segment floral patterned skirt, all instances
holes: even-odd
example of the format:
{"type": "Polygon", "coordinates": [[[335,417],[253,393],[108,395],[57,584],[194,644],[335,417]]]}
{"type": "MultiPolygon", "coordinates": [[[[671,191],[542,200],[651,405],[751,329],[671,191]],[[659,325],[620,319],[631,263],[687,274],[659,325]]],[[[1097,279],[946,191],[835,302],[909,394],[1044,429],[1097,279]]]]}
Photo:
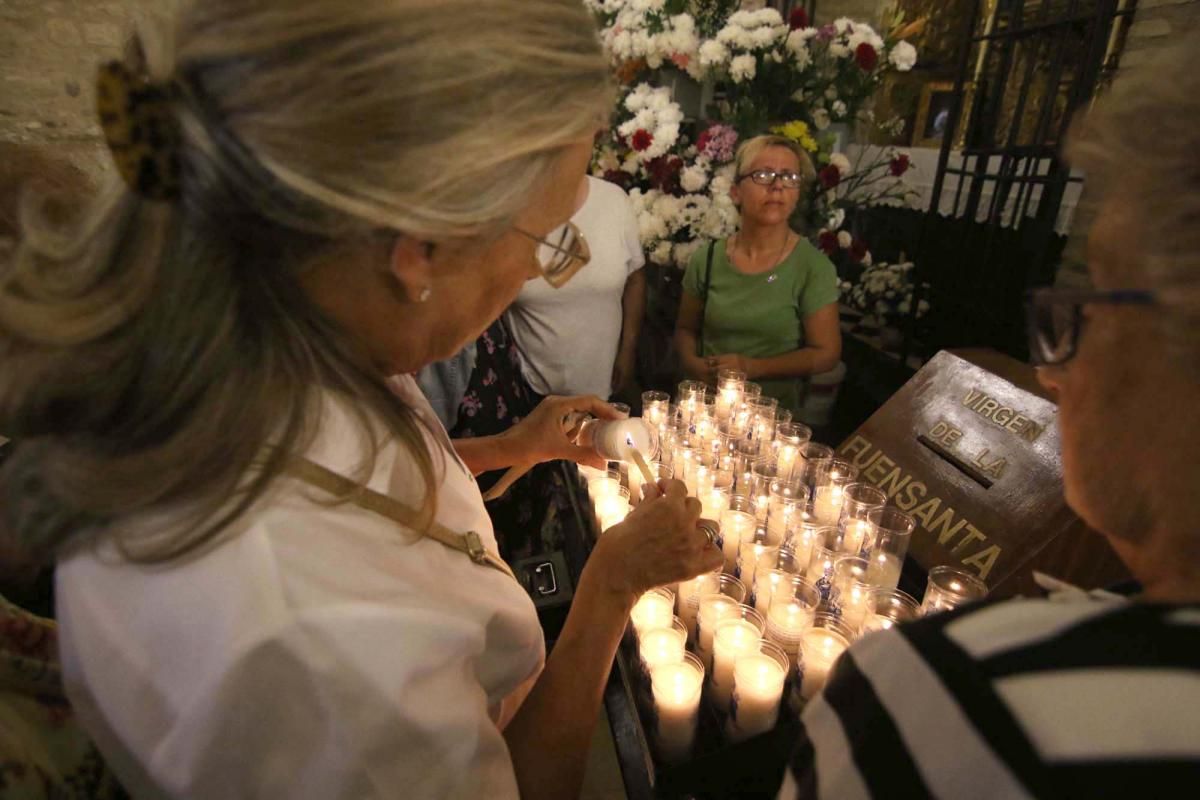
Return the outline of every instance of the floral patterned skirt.
{"type": "MultiPolygon", "coordinates": [[[[542,399],[529,385],[521,373],[519,351],[502,318],[492,324],[478,339],[476,364],[460,407],[456,424],[450,433],[452,439],[494,435],[504,432],[529,415],[542,399]]],[[[488,511],[492,520],[502,557],[511,563],[533,555],[560,549],[562,537],[558,519],[571,508],[560,462],[547,462],[534,467],[519,480],[501,497],[488,503],[488,511]]],[[[485,492],[499,480],[504,469],[478,475],[479,488],[485,492]]]]}

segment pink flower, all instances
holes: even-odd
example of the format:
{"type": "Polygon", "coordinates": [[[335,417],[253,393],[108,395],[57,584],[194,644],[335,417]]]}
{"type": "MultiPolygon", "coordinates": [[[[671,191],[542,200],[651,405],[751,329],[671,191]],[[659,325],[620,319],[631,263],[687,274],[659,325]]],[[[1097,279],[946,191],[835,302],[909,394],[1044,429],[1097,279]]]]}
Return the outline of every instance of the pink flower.
{"type": "Polygon", "coordinates": [[[685,53],[677,53],[671,55],[670,59],[675,66],[682,70],[686,70],[690,62],[690,56],[685,53]]]}

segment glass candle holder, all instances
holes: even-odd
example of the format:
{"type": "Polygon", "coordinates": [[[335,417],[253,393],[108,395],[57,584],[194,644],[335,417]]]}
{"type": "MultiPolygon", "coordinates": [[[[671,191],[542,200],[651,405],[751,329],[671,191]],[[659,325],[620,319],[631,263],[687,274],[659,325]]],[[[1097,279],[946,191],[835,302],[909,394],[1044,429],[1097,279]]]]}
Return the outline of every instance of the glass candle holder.
{"type": "Polygon", "coordinates": [[[756,526],[756,521],[753,515],[743,510],[736,510],[732,509],[723,512],[719,520],[721,531],[720,536],[722,549],[725,560],[725,571],[731,574],[735,571],[740,542],[743,538],[752,534],[756,526]]]}
{"type": "Polygon", "coordinates": [[[642,594],[633,606],[630,616],[631,622],[636,633],[640,637],[644,631],[655,628],[669,626],[674,616],[675,594],[670,588],[660,587],[642,594]]]}
{"type": "Polygon", "coordinates": [[[724,512],[730,510],[730,498],[729,491],[724,488],[713,488],[706,492],[702,492],[698,497],[702,505],[702,518],[719,522],[724,512]]]}
{"type": "Polygon", "coordinates": [[[706,573],[693,580],[684,613],[679,614],[688,629],[688,641],[696,649],[699,643],[699,631],[698,616],[701,602],[703,598],[714,595],[722,595],[732,600],[735,605],[743,602],[746,595],[744,584],[733,575],[719,573],[706,573]]]}
{"type": "Polygon", "coordinates": [[[623,487],[619,487],[616,493],[606,495],[596,502],[595,508],[599,530],[603,532],[624,521],[631,509],[629,499],[630,495],[629,490],[623,487]]]}
{"type": "Polygon", "coordinates": [[[929,570],[928,581],[921,609],[921,615],[928,615],[952,609],[969,602],[984,598],[987,593],[987,586],[982,580],[961,570],[946,566],[939,566],[929,570]]]}
{"type": "Polygon", "coordinates": [[[690,426],[697,412],[703,408],[706,403],[707,393],[707,386],[702,382],[689,380],[685,380],[678,385],[676,400],[682,421],[690,426]]]}
{"type": "Polygon", "coordinates": [[[824,544],[814,544],[811,550],[810,559],[805,575],[806,579],[817,589],[822,603],[828,602],[832,587],[834,566],[838,557],[842,554],[837,548],[841,536],[833,529],[833,533],[826,539],[824,544]]]}
{"type": "Polygon", "coordinates": [[[776,427],[782,424],[789,424],[793,422],[793,414],[791,410],[783,408],[779,408],[776,412],[776,427]]]}
{"type": "Polygon", "coordinates": [[[832,580],[832,586],[827,610],[842,620],[852,633],[852,637],[856,636],[868,611],[868,600],[872,589],[867,580],[869,565],[867,559],[855,556],[842,555],[835,561],[832,580]]]}
{"type": "Polygon", "coordinates": [[[724,619],[742,617],[748,611],[753,613],[757,617],[757,612],[742,603],[745,593],[739,582],[740,600],[737,594],[731,595],[725,592],[707,592],[698,596],[697,624],[694,650],[707,669],[711,669],[713,660],[713,644],[716,626],[724,619]]]}
{"type": "Polygon", "coordinates": [[[860,471],[849,462],[841,459],[834,458],[829,463],[814,491],[813,500],[813,517],[821,525],[836,526],[840,519],[845,489],[856,481],[860,471]]]}
{"type": "Polygon", "coordinates": [[[771,544],[782,545],[802,515],[807,501],[807,490],[799,481],[786,482],[781,478],[770,483],[767,508],[766,527],[771,544]]]}
{"type": "Polygon", "coordinates": [[[676,613],[684,623],[690,640],[695,622],[695,615],[698,604],[693,604],[691,601],[696,592],[711,587],[713,578],[722,574],[722,570],[718,568],[712,572],[704,573],[691,579],[682,581],[675,585],[676,595],[676,613]]]}
{"type": "Polygon", "coordinates": [[[642,418],[655,427],[661,427],[667,422],[670,410],[670,397],[666,392],[656,391],[646,391],[641,394],[642,406],[642,418]]]}
{"type": "Polygon", "coordinates": [[[915,599],[906,593],[897,589],[873,589],[868,599],[868,609],[861,628],[861,635],[881,630],[887,630],[899,623],[915,619],[920,616],[920,608],[915,599]]]}
{"type": "Polygon", "coordinates": [[[915,521],[913,517],[895,508],[886,507],[868,512],[868,521],[873,529],[874,538],[868,557],[870,564],[867,580],[874,588],[893,589],[897,587],[903,564],[915,526],[915,521]]]}
{"type": "Polygon", "coordinates": [[[814,617],[812,625],[803,635],[800,647],[800,657],[796,672],[795,690],[803,701],[808,702],[823,688],[836,661],[851,643],[853,632],[842,622],[831,614],[818,614],[814,617]]]}
{"type": "Polygon", "coordinates": [[[745,496],[750,496],[752,488],[753,478],[752,470],[758,459],[758,454],[754,444],[746,440],[737,440],[734,444],[734,494],[745,496]]]}
{"type": "Polygon", "coordinates": [[[766,459],[760,459],[753,462],[751,469],[751,476],[750,489],[748,495],[754,504],[756,517],[761,524],[765,524],[767,520],[771,488],[777,479],[777,470],[774,463],[766,459]]]}
{"type": "Polygon", "coordinates": [[[801,448],[800,460],[793,473],[799,476],[802,482],[809,490],[810,502],[814,496],[816,488],[827,478],[829,467],[834,457],[834,451],[828,446],[815,442],[810,441],[801,448]]]}
{"type": "Polygon", "coordinates": [[[755,567],[753,582],[748,584],[752,590],[749,602],[764,616],[769,610],[769,604],[775,588],[790,576],[803,574],[807,566],[796,559],[794,551],[787,547],[766,550],[761,554],[755,567]]]}
{"type": "Polygon", "coordinates": [[[752,608],[743,605],[738,608],[739,613],[727,615],[715,624],[712,637],[712,660],[710,678],[714,707],[723,713],[727,710],[733,691],[733,674],[735,661],[741,655],[756,652],[764,630],[764,621],[762,616],[752,608]]]}
{"type": "Polygon", "coordinates": [[[734,409],[742,400],[746,376],[745,372],[729,369],[723,369],[718,372],[715,409],[717,418],[721,420],[727,419],[734,409]]]}
{"type": "Polygon", "coordinates": [[[682,660],[686,651],[686,628],[678,617],[672,616],[669,625],[648,629],[641,632],[638,638],[639,655],[644,669],[649,673],[655,667],[661,664],[677,663],[682,660]]]}
{"type": "Polygon", "coordinates": [[[655,704],[656,720],[655,742],[661,760],[668,763],[676,763],[686,760],[690,755],[694,742],[704,676],[704,667],[693,653],[685,653],[683,659],[676,663],[658,665],[651,672],[651,689],[655,704]]]}
{"type": "Polygon", "coordinates": [[[797,466],[801,461],[803,447],[811,441],[812,432],[810,428],[800,423],[777,424],[775,436],[776,448],[776,464],[779,475],[783,478],[792,479],[797,466]]]}
{"type": "Polygon", "coordinates": [[[618,476],[606,472],[601,476],[590,478],[587,483],[589,495],[593,504],[593,509],[597,508],[600,502],[604,499],[618,494],[622,487],[618,476]]]}
{"type": "Polygon", "coordinates": [[[575,441],[578,446],[592,450],[603,458],[612,461],[633,461],[634,449],[646,460],[658,457],[660,447],[659,430],[642,418],[629,419],[611,420],[588,419],[582,424],[575,441]]]}
{"type": "Polygon", "coordinates": [[[610,402],[609,404],[612,409],[619,415],[621,419],[626,419],[630,418],[632,411],[631,407],[627,404],[620,402],[610,402]]]}
{"type": "Polygon", "coordinates": [[[812,624],[821,597],[813,585],[800,576],[791,576],[775,587],[768,608],[765,637],[780,646],[788,655],[794,667],[796,662],[801,639],[804,633],[812,624]]]}
{"type": "Polygon", "coordinates": [[[829,542],[836,537],[836,528],[829,526],[821,526],[810,520],[801,520],[787,541],[787,546],[793,550],[797,562],[803,565],[801,572],[806,571],[811,561],[814,548],[826,547],[829,542]]]}
{"type": "Polygon", "coordinates": [[[770,641],[760,640],[757,651],[739,656],[734,663],[733,677],[734,689],[730,715],[726,728],[727,737],[733,742],[739,742],[772,729],[777,722],[785,683],[790,667],[789,658],[782,648],[770,641]]]}
{"type": "Polygon", "coordinates": [[[845,553],[857,555],[870,549],[873,541],[874,526],[869,519],[869,512],[884,508],[887,498],[883,491],[864,483],[856,482],[848,485],[844,491],[841,516],[838,524],[844,535],[843,549],[845,553]]]}
{"type": "Polygon", "coordinates": [[[765,554],[778,552],[780,546],[770,543],[766,530],[760,526],[756,526],[752,534],[743,537],[739,544],[739,549],[736,568],[734,574],[749,587],[753,586],[754,577],[759,558],[765,554]]]}

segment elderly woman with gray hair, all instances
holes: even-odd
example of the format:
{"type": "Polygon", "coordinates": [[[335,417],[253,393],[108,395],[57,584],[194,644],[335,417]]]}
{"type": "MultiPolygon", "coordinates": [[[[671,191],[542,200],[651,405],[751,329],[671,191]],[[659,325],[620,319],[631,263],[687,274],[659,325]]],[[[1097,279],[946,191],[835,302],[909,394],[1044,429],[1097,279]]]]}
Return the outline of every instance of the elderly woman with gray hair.
{"type": "Polygon", "coordinates": [[[1103,534],[1142,585],[1132,602],[1112,594],[1076,592],[971,606],[867,637],[840,659],[823,693],[805,710],[800,741],[780,797],[1171,797],[1200,781],[1200,466],[1200,199],[1200,78],[1190,53],[1176,50],[1119,78],[1114,88],[1077,127],[1066,152],[1086,172],[1089,196],[1099,201],[1087,244],[1092,290],[1038,289],[1030,299],[1031,344],[1042,382],[1058,396],[1066,501],[1090,526],[1103,534]]]}
{"type": "Polygon", "coordinates": [[[532,279],[560,286],[587,263],[588,249],[567,223],[596,128],[611,103],[606,66],[591,20],[579,0],[263,0],[198,0],[177,11],[171,36],[142,36],[142,59],[103,66],[98,88],[101,123],[121,176],[68,231],[31,221],[0,279],[0,429],[20,442],[0,474],[4,527],[25,555],[55,558],[65,682],[78,716],[135,797],[570,797],[577,793],[611,659],[638,594],[712,569],[722,563],[681,483],[670,482],[598,542],[577,586],[573,608],[548,663],[534,606],[500,559],[473,472],[557,458],[594,459],[567,439],[562,422],[570,413],[616,414],[597,398],[550,398],[519,426],[502,435],[452,444],[409,375],[474,339],[532,279]]]}

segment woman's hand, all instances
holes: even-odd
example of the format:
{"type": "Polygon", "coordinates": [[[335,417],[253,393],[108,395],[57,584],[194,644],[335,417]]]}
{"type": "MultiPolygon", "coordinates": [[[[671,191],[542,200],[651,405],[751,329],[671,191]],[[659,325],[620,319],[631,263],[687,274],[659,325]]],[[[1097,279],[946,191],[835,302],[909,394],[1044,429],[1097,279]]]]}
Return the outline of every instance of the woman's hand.
{"type": "Polygon", "coordinates": [[[504,434],[513,457],[513,463],[531,465],[557,459],[563,459],[603,469],[607,462],[592,450],[577,446],[567,435],[569,430],[575,426],[571,416],[589,414],[601,419],[620,419],[621,415],[609,404],[594,396],[551,396],[544,399],[530,415],[504,434]]]}
{"type": "Polygon", "coordinates": [[[620,393],[633,378],[636,372],[636,350],[631,347],[622,347],[618,353],[615,360],[611,380],[611,389],[614,394],[620,393]]]}
{"type": "Polygon", "coordinates": [[[660,495],[639,504],[624,521],[602,534],[589,560],[589,568],[600,569],[611,590],[626,598],[634,598],[653,588],[691,578],[720,567],[724,556],[699,526],[701,503],[688,495],[685,484],[677,480],[659,482],[660,495]]]}
{"type": "Polygon", "coordinates": [[[725,369],[735,370],[743,373],[751,380],[755,378],[752,367],[752,359],[740,354],[733,353],[708,357],[705,361],[711,375],[711,381],[715,386],[717,373],[725,369]]]}

